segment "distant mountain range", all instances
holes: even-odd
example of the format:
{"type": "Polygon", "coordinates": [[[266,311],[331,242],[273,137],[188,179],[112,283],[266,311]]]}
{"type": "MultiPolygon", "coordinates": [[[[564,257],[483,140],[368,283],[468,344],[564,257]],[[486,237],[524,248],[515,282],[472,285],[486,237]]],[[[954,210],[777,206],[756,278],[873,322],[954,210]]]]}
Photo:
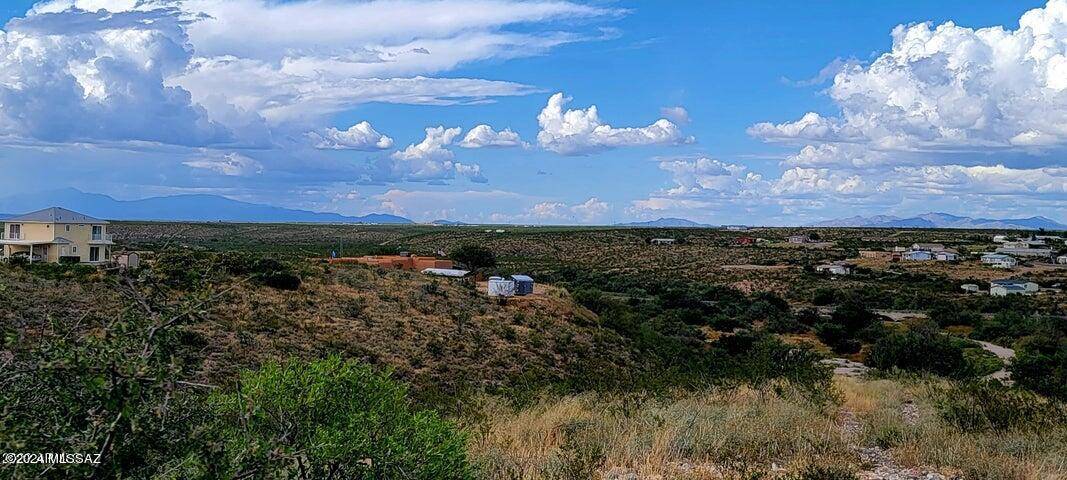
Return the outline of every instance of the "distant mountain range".
{"type": "Polygon", "coordinates": [[[459,226],[472,225],[461,221],[455,221],[443,219],[433,221],[429,223],[432,225],[453,226],[459,226]]]}
{"type": "Polygon", "coordinates": [[[708,225],[698,223],[690,220],[679,218],[660,218],[655,220],[640,222],[618,223],[614,226],[625,227],[665,228],[684,228],[707,227],[708,225]]]}
{"type": "Polygon", "coordinates": [[[72,188],[0,198],[0,212],[7,212],[7,217],[53,206],[63,207],[103,219],[126,220],[202,221],[253,222],[361,223],[412,224],[410,219],[388,214],[371,214],[363,216],[350,216],[285,208],[239,201],[216,195],[197,194],[154,197],[131,201],[118,200],[106,195],[83,192],[72,188]]]}
{"type": "Polygon", "coordinates": [[[1041,229],[1052,230],[1067,230],[1067,226],[1054,220],[1040,216],[1016,219],[998,219],[965,217],[942,213],[927,213],[919,216],[904,218],[885,215],[879,215],[867,217],[857,216],[824,221],[808,225],[812,227],[839,227],[926,228],[979,229],[1012,229],[1035,230],[1041,229]]]}

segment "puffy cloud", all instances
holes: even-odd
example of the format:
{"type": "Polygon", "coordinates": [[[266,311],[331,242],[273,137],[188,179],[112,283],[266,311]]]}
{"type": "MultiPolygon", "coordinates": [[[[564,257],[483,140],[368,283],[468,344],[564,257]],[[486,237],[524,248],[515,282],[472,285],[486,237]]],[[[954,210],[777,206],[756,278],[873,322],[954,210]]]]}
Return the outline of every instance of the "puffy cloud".
{"type": "Polygon", "coordinates": [[[569,208],[578,219],[588,222],[603,218],[610,210],[609,204],[600,200],[596,197],[592,197],[580,204],[574,205],[569,208]]]}
{"type": "Polygon", "coordinates": [[[144,12],[110,13],[77,11],[60,14],[42,14],[9,21],[0,37],[0,130],[8,135],[50,142],[110,142],[133,141],[156,142],[184,145],[205,145],[227,142],[232,138],[229,131],[209,118],[205,110],[193,102],[188,91],[178,86],[166,86],[165,79],[184,70],[192,54],[182,24],[169,9],[144,12]]]}
{"type": "Polygon", "coordinates": [[[565,155],[581,155],[603,150],[620,147],[648,145],[674,145],[693,142],[694,138],[683,135],[678,126],[666,119],[661,119],[646,127],[615,128],[600,121],[596,105],[583,110],[563,110],[564,105],[571,100],[560,93],[555,93],[549,100],[546,106],[537,117],[541,129],[538,135],[538,142],[544,149],[565,155]]]}
{"type": "Polygon", "coordinates": [[[773,182],[769,192],[777,196],[819,195],[864,196],[871,194],[875,191],[875,187],[865,182],[859,174],[844,174],[828,169],[820,169],[796,167],[783,172],[780,178],[773,182]]]}
{"type": "Polygon", "coordinates": [[[629,213],[640,216],[650,212],[682,211],[692,213],[695,211],[707,209],[714,205],[710,202],[692,199],[657,196],[652,196],[646,199],[637,200],[631,201],[631,206],[628,210],[629,213]]]}
{"type": "Polygon", "coordinates": [[[844,141],[859,140],[855,132],[848,131],[832,119],[824,117],[817,113],[809,112],[803,116],[799,121],[774,124],[767,122],[759,123],[749,127],[747,131],[749,135],[771,141],[786,140],[844,141]]]}
{"type": "Polygon", "coordinates": [[[580,32],[560,31],[555,25],[577,19],[614,18],[625,11],[556,0],[380,0],[363,2],[240,0],[50,0],[37,3],[24,18],[10,21],[0,40],[0,99],[5,107],[0,123],[1,133],[51,141],[147,141],[196,146],[235,142],[263,147],[320,123],[328,116],[368,101],[440,105],[483,102],[499,96],[530,94],[536,89],[512,82],[467,78],[435,78],[431,76],[482,60],[538,55],[561,44],[595,38],[580,32]]]}
{"type": "Polygon", "coordinates": [[[423,141],[417,144],[411,144],[403,150],[392,153],[392,158],[399,160],[429,160],[434,161],[449,160],[454,158],[454,153],[444,147],[451,145],[454,139],[463,132],[461,128],[446,128],[442,126],[426,128],[426,135],[423,141]]]}
{"type": "MultiPolygon", "coordinates": [[[[859,169],[876,168],[890,163],[891,157],[884,152],[875,151],[859,146],[851,144],[820,144],[804,146],[797,154],[788,156],[782,163],[786,166],[795,167],[823,167],[854,168],[859,169]]],[[[894,157],[899,161],[901,156],[894,157]]]]}
{"type": "Polygon", "coordinates": [[[584,202],[570,205],[566,203],[549,201],[538,203],[526,210],[525,214],[510,217],[507,221],[531,221],[539,223],[589,223],[602,222],[611,209],[609,204],[595,197],[591,197],[584,202]]]}
{"type": "Polygon", "coordinates": [[[748,167],[738,164],[726,163],[716,159],[702,157],[694,159],[664,160],[660,162],[659,168],[670,173],[675,186],[665,192],[670,195],[690,195],[714,193],[735,194],[745,193],[763,181],[761,175],[748,171],[748,167]]]}
{"type": "Polygon", "coordinates": [[[935,27],[928,23],[895,27],[892,48],[865,67],[852,64],[837,74],[828,93],[841,110],[840,118],[825,118],[811,112],[796,122],[773,125],[766,122],[752,126],[749,133],[768,140],[795,139],[862,142],[874,148],[898,150],[925,149],[964,149],[978,147],[1018,148],[1067,146],[1067,0],[1049,0],[1046,6],[1023,14],[1015,31],[1000,26],[972,29],[949,22],[935,27]]]}
{"type": "Polygon", "coordinates": [[[196,169],[203,169],[212,171],[225,176],[249,176],[263,173],[263,165],[254,159],[237,153],[229,153],[224,155],[210,155],[183,162],[184,165],[196,169]]]}
{"type": "Polygon", "coordinates": [[[943,166],[899,167],[895,169],[892,176],[885,181],[886,188],[900,189],[919,195],[967,194],[980,195],[1013,195],[1043,197],[1049,199],[1067,200],[1067,167],[1052,167],[1028,169],[1009,168],[1002,165],[981,166],[941,165],[943,166]]]}
{"type": "Polygon", "coordinates": [[[439,127],[426,128],[426,136],[421,142],[408,145],[405,149],[394,152],[389,158],[379,161],[371,175],[372,181],[394,181],[439,182],[455,178],[457,174],[477,183],[486,183],[486,178],[482,175],[480,165],[454,162],[454,153],[448,148],[461,133],[463,129],[439,127]]]}
{"type": "Polygon", "coordinates": [[[393,140],[375,130],[366,120],[352,126],[344,131],[331,127],[322,132],[312,132],[308,134],[317,149],[355,150],[371,151],[392,148],[393,140]]]}
{"type": "Polygon", "coordinates": [[[529,145],[526,142],[522,141],[518,133],[506,128],[498,132],[488,125],[483,124],[472,128],[458,145],[464,148],[507,147],[525,147],[529,145]]]}
{"type": "Polygon", "coordinates": [[[685,125],[691,122],[689,112],[683,106],[674,106],[672,107],[664,107],[660,108],[660,115],[676,123],[676,124],[685,125]]]}

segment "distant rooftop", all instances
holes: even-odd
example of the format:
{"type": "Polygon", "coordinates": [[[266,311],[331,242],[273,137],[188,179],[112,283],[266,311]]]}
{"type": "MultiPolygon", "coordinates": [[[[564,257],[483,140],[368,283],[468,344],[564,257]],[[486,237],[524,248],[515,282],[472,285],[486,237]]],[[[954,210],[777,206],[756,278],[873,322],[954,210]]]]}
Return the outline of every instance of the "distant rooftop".
{"type": "Polygon", "coordinates": [[[52,207],[12,217],[3,220],[7,222],[25,222],[58,223],[62,224],[73,223],[83,223],[106,224],[108,222],[60,207],[52,207]]]}

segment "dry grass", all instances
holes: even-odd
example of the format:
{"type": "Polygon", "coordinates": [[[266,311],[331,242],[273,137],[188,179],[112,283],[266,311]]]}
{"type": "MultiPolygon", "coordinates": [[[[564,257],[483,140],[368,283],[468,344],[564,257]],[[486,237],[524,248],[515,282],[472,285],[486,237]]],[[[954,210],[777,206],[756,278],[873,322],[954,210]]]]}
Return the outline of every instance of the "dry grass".
{"type": "Polygon", "coordinates": [[[896,462],[904,466],[915,467],[925,466],[967,479],[1067,479],[1067,424],[1048,431],[1004,431],[964,432],[938,417],[935,401],[935,387],[945,387],[944,382],[902,382],[894,380],[861,381],[839,377],[837,384],[843,395],[843,407],[853,411],[864,426],[859,442],[864,445],[885,447],[891,451],[896,462]],[[907,409],[915,413],[904,414],[907,409]]]}
{"type": "Polygon", "coordinates": [[[635,474],[642,478],[721,478],[744,474],[795,471],[815,460],[823,464],[832,463],[844,469],[854,469],[854,460],[830,412],[787,394],[742,388],[734,390],[688,394],[672,399],[636,398],[610,398],[594,395],[546,399],[535,405],[517,412],[502,404],[489,400],[483,410],[485,420],[472,425],[471,454],[483,465],[486,478],[524,479],[609,477],[635,474]]]}
{"type": "Polygon", "coordinates": [[[943,421],[937,414],[934,391],[945,384],[930,381],[862,380],[838,377],[839,405],[821,408],[789,394],[751,388],[683,394],[671,398],[580,396],[544,398],[533,406],[516,410],[492,398],[483,398],[476,417],[469,421],[472,457],[482,466],[485,478],[500,479],[639,478],[755,478],[786,478],[813,464],[853,473],[874,466],[862,465],[853,447],[881,447],[889,451],[895,464],[964,479],[1067,479],[1067,425],[1050,431],[1009,431],[965,432],[943,421]],[[842,411],[853,412],[860,426],[854,435],[837,422],[842,411]]]}

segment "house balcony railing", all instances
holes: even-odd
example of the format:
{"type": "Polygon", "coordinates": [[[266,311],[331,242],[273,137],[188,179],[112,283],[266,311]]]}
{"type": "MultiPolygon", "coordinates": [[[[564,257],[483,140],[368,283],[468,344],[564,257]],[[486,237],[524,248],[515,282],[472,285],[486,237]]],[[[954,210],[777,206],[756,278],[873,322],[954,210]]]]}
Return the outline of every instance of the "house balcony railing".
{"type": "Polygon", "coordinates": [[[4,232],[0,232],[0,240],[22,240],[23,236],[19,233],[4,232]]]}
{"type": "Polygon", "coordinates": [[[108,243],[113,242],[113,234],[91,234],[91,241],[96,242],[103,242],[108,243]]]}

